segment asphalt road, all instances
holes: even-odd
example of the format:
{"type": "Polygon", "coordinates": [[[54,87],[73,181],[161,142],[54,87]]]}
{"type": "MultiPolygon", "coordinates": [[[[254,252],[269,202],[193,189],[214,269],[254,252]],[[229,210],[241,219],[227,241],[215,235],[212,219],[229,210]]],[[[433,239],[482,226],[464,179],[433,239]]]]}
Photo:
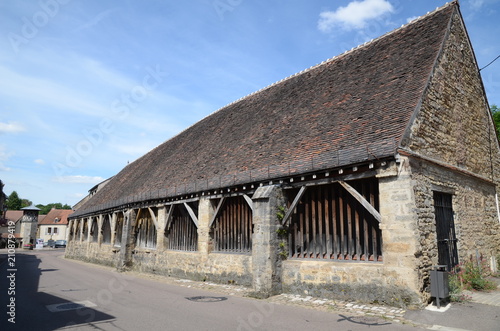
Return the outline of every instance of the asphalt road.
{"type": "MultiPolygon", "coordinates": [[[[0,266],[0,330],[32,330],[43,331],[63,329],[74,330],[271,330],[384,330],[418,330],[418,328],[399,324],[392,324],[386,320],[366,319],[298,307],[274,304],[259,300],[221,294],[214,292],[178,286],[154,280],[122,274],[109,269],[62,259],[63,250],[17,251],[14,260],[6,260],[0,266]]],[[[3,249],[0,254],[7,253],[3,249]]]]}

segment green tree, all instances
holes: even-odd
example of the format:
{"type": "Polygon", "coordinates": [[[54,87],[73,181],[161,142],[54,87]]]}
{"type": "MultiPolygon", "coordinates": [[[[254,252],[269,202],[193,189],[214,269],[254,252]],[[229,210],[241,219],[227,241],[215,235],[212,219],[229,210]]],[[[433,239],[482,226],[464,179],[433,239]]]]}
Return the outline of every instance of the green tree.
{"type": "Polygon", "coordinates": [[[496,130],[497,136],[500,140],[500,108],[496,107],[498,106],[494,104],[490,106],[496,130]]]}
{"type": "Polygon", "coordinates": [[[41,215],[45,215],[49,213],[53,208],[58,209],[72,209],[72,207],[66,204],[56,203],[50,203],[46,205],[40,204],[39,204],[35,206],[40,209],[40,213],[41,215]]]}
{"type": "Polygon", "coordinates": [[[22,205],[22,201],[19,197],[17,192],[15,191],[13,191],[9,196],[6,202],[6,204],[9,210],[19,210],[24,207],[22,205]]]}
{"type": "Polygon", "coordinates": [[[33,204],[32,201],[31,201],[27,199],[21,199],[22,208],[31,206],[33,204]]]}

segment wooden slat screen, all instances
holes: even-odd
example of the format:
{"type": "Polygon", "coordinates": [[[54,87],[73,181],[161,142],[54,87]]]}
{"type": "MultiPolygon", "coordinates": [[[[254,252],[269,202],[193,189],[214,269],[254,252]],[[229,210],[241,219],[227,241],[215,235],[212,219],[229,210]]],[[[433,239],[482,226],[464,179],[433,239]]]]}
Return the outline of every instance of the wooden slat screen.
{"type": "Polygon", "coordinates": [[[150,215],[148,210],[142,210],[139,214],[136,224],[135,233],[135,239],[136,247],[147,248],[156,248],[156,244],[157,234],[156,227],[150,215]]]}
{"type": "Polygon", "coordinates": [[[104,218],[102,226],[102,243],[105,244],[110,244],[111,242],[111,231],[110,216],[108,215],[104,217],[104,218]]]}
{"type": "MultiPolygon", "coordinates": [[[[382,261],[381,242],[381,233],[377,220],[353,197],[337,183],[308,188],[293,214],[289,230],[289,256],[293,258],[306,258],[340,260],[373,261],[382,261]]],[[[348,183],[366,198],[368,202],[378,210],[379,206],[378,185],[377,180],[372,179],[352,182],[348,183]]]]}
{"type": "MultiPolygon", "coordinates": [[[[197,251],[198,247],[198,235],[197,228],[186,209],[183,205],[172,206],[174,209],[172,213],[170,227],[164,232],[168,239],[168,248],[173,250],[188,251],[197,251]]],[[[195,213],[197,212],[198,208],[192,208],[195,213]]]]}
{"type": "Polygon", "coordinates": [[[80,224],[81,220],[75,220],[73,226],[73,232],[69,234],[71,235],[73,240],[77,241],[80,240],[80,224]]]}
{"type": "Polygon", "coordinates": [[[91,241],[93,242],[97,242],[98,240],[99,228],[98,221],[95,217],[94,219],[91,219],[91,224],[92,222],[91,229],[91,241]]]}
{"type": "Polygon", "coordinates": [[[242,195],[237,197],[226,198],[212,227],[214,243],[214,251],[220,252],[243,253],[247,253],[251,252],[252,246],[252,234],[253,230],[252,217],[252,211],[242,195]]]}
{"type": "Polygon", "coordinates": [[[123,213],[118,213],[117,218],[116,216],[115,233],[115,239],[114,246],[116,246],[120,247],[121,245],[123,230],[124,221],[124,217],[123,213]]]}
{"type": "Polygon", "coordinates": [[[88,235],[88,222],[86,218],[85,220],[83,220],[82,228],[82,232],[81,234],[83,237],[83,241],[87,241],[88,235]]]}

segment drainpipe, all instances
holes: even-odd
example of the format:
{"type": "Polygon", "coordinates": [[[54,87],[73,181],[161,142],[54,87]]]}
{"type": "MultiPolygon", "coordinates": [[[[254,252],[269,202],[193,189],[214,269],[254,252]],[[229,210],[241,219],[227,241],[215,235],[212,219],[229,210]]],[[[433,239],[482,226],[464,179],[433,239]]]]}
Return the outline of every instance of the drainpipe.
{"type": "Polygon", "coordinates": [[[499,222],[500,224],[500,210],[498,197],[498,193],[495,193],[495,197],[497,212],[497,214],[499,222]]]}

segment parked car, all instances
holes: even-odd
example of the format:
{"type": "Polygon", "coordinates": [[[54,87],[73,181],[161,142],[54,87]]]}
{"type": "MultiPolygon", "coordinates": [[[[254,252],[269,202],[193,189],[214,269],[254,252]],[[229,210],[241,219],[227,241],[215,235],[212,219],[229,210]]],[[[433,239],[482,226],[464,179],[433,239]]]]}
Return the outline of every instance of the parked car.
{"type": "Polygon", "coordinates": [[[59,247],[65,248],[66,246],[66,240],[56,240],[54,246],[56,248],[61,248],[59,247]]]}

